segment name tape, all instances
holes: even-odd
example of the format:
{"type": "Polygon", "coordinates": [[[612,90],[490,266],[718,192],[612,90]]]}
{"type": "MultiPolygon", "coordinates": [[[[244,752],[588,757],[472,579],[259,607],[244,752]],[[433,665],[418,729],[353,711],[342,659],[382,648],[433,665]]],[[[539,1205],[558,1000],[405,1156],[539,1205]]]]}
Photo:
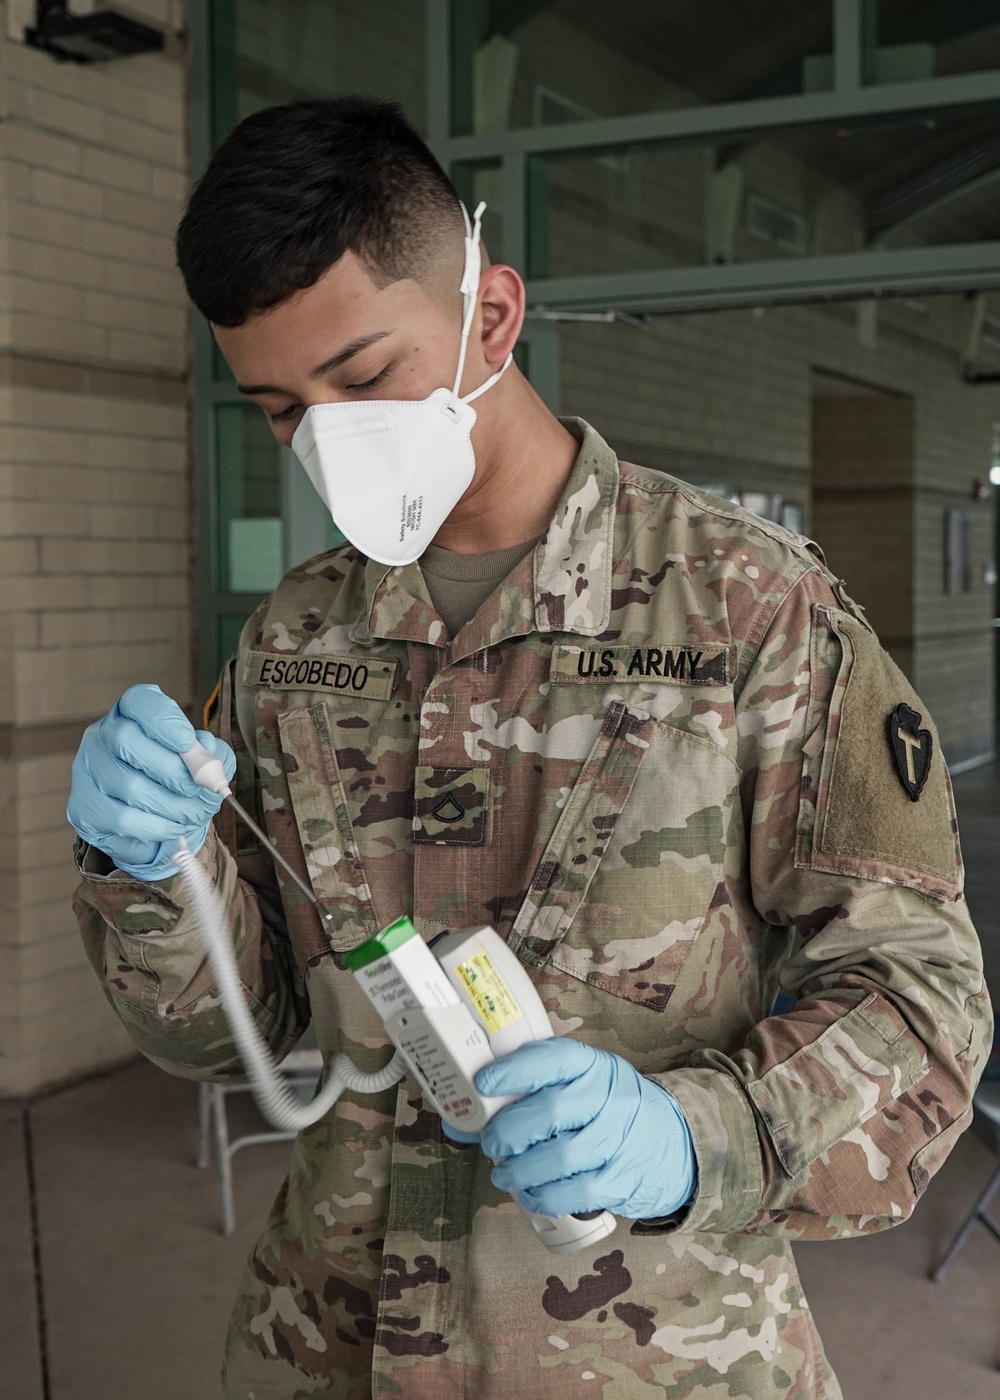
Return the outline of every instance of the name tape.
{"type": "Polygon", "coordinates": [[[616,646],[601,648],[555,647],[549,676],[553,683],[586,683],[637,682],[711,686],[726,686],[730,683],[729,648],[723,645],[616,646]]]}
{"type": "Polygon", "coordinates": [[[398,663],[352,656],[324,655],[302,656],[251,651],[247,657],[243,675],[244,683],[251,686],[280,690],[309,690],[335,694],[347,694],[374,700],[389,701],[397,677],[398,663]]]}

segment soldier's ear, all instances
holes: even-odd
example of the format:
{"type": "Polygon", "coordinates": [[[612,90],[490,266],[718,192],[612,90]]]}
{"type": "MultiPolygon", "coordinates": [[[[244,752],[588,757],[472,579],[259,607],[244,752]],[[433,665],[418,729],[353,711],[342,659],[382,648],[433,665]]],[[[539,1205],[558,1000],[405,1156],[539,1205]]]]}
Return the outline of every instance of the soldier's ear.
{"type": "Polygon", "coordinates": [[[480,281],[481,342],[484,356],[488,364],[499,367],[513,350],[522,329],[525,315],[526,297],[524,284],[518,273],[509,266],[499,264],[487,268],[480,281]]]}

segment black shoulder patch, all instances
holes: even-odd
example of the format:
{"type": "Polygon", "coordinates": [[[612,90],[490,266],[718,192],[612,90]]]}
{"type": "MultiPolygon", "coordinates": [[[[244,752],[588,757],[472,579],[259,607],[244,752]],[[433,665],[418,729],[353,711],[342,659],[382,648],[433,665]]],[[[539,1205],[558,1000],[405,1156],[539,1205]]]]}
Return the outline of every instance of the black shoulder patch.
{"type": "Polygon", "coordinates": [[[921,715],[907,705],[901,702],[888,718],[888,738],[895,768],[904,788],[913,802],[918,801],[929,776],[933,757],[933,737],[929,729],[920,729],[921,715]]]}

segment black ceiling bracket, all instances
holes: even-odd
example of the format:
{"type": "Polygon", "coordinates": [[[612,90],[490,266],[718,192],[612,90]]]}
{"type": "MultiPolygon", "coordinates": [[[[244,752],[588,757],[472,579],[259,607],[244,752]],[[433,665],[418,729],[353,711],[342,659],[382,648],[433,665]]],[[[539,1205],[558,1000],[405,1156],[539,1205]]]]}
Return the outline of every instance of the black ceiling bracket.
{"type": "Polygon", "coordinates": [[[164,46],[164,36],[161,31],[114,10],[107,9],[80,16],[69,13],[66,0],[36,0],[35,26],[25,30],[25,41],[31,46],[49,53],[59,61],[86,64],[162,50],[164,46]]]}

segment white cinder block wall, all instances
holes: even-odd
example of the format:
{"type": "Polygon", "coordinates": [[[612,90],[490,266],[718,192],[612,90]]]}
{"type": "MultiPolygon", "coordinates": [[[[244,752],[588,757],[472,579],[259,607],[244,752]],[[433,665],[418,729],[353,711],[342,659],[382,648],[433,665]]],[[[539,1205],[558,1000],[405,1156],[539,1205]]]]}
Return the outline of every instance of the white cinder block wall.
{"type": "Polygon", "coordinates": [[[0,631],[6,662],[0,687],[0,1094],[16,1094],[108,1065],[133,1052],[130,1043],[108,1008],[82,950],[69,902],[74,880],[65,810],[70,761],[84,727],[138,679],[155,681],[186,705],[191,697],[191,491],[188,312],[172,259],[171,237],[187,187],[185,53],[178,37],[182,16],[173,0],[132,0],[128,8],[169,32],[166,53],[87,67],[59,63],[19,42],[17,5],[7,5],[7,33],[0,40],[0,631]]]}

